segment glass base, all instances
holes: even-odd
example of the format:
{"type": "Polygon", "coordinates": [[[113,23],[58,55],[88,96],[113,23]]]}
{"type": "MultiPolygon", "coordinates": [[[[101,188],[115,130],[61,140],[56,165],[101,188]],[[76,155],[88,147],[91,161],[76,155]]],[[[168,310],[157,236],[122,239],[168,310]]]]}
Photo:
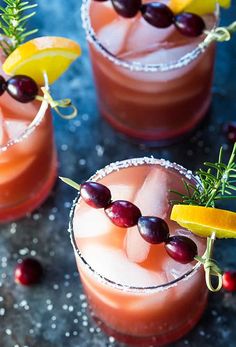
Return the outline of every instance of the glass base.
{"type": "Polygon", "coordinates": [[[0,224],[3,223],[17,220],[24,217],[26,214],[31,212],[37,208],[45,201],[52,189],[55,183],[57,176],[57,164],[53,162],[53,165],[49,178],[39,192],[32,197],[32,198],[17,206],[0,209],[0,224]]]}
{"type": "Polygon", "coordinates": [[[101,114],[106,121],[116,130],[122,135],[130,142],[141,143],[146,144],[151,147],[160,147],[173,144],[182,140],[194,131],[204,119],[210,107],[211,101],[211,95],[207,99],[200,111],[190,122],[180,129],[170,129],[169,131],[161,132],[157,129],[156,131],[144,131],[141,129],[133,129],[124,124],[120,122],[112,116],[103,110],[101,110],[101,114]]]}
{"type": "Polygon", "coordinates": [[[165,334],[156,336],[133,336],[118,332],[104,323],[99,318],[95,316],[95,315],[90,308],[90,314],[95,322],[101,329],[106,335],[114,337],[116,340],[129,346],[150,347],[159,347],[168,345],[171,343],[175,342],[185,336],[189,331],[193,329],[200,319],[205,309],[207,302],[204,302],[200,309],[201,310],[196,311],[194,317],[190,320],[186,322],[180,327],[178,329],[167,332],[165,334]]]}

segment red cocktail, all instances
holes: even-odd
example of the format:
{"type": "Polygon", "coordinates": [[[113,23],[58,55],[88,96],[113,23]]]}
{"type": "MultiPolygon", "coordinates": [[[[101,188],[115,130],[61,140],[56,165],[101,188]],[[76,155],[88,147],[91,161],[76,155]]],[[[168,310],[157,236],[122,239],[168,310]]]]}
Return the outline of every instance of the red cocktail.
{"type": "MultiPolygon", "coordinates": [[[[208,290],[205,283],[204,272],[200,265],[193,262],[186,264],[181,264],[170,258],[166,252],[163,244],[150,245],[140,236],[137,226],[126,229],[115,226],[107,217],[103,209],[90,208],[80,197],[73,207],[70,226],[71,230],[71,237],[82,282],[94,315],[98,319],[102,322],[105,330],[119,340],[129,344],[147,346],[151,345],[158,346],[172,342],[180,338],[185,334],[196,324],[205,308],[208,290]]],[[[169,227],[171,235],[180,235],[189,236],[197,245],[199,254],[203,254],[206,244],[206,240],[193,235],[170,220],[170,200],[177,197],[170,190],[184,191],[183,180],[190,181],[195,184],[195,178],[191,173],[180,166],[166,161],[149,158],[141,158],[110,164],[90,179],[101,183],[108,187],[112,194],[112,200],[127,200],[134,203],[141,211],[144,216],[157,216],[165,220],[169,227]]]]}
{"type": "MultiPolygon", "coordinates": [[[[134,18],[123,18],[116,13],[110,1],[101,2],[88,0],[84,0],[82,11],[83,22],[87,35],[98,98],[99,107],[102,115],[117,129],[129,136],[144,140],[161,142],[170,142],[193,129],[205,115],[210,105],[215,53],[215,45],[201,46],[205,38],[205,34],[195,37],[188,37],[181,34],[174,25],[162,29],[154,27],[145,21],[141,14],[137,14],[134,18]]],[[[206,27],[209,31],[215,26],[217,19],[216,14],[212,13],[203,16],[206,27]]]]}
{"type": "MultiPolygon", "coordinates": [[[[0,197],[0,222],[14,220],[23,216],[37,207],[43,202],[50,192],[55,181],[57,170],[56,152],[55,149],[51,114],[49,106],[46,101],[41,102],[35,101],[27,104],[21,103],[15,100],[5,92],[0,98],[0,188],[1,192],[0,197]]],[[[1,72],[6,78],[5,74],[1,72]]]]}

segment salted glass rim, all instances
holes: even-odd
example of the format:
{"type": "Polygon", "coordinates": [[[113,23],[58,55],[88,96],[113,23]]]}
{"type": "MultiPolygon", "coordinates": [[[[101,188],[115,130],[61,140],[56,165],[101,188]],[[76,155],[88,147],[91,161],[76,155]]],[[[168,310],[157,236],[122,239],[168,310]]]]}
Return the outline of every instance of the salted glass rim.
{"type": "MultiPolygon", "coordinates": [[[[102,283],[119,290],[135,293],[146,292],[161,292],[169,289],[177,285],[179,282],[188,280],[198,272],[201,267],[201,263],[197,262],[193,267],[193,268],[174,280],[161,285],[151,286],[131,286],[115,282],[105,277],[90,266],[80,251],[76,243],[74,232],[73,224],[73,220],[76,207],[79,202],[80,198],[80,192],[74,200],[70,212],[69,227],[68,231],[70,235],[70,238],[75,254],[77,254],[82,262],[86,267],[86,268],[96,279],[102,283]]],[[[194,180],[196,184],[200,184],[199,178],[192,173],[192,171],[188,170],[182,166],[176,163],[171,163],[170,161],[163,159],[157,159],[153,157],[144,157],[142,158],[128,159],[112,163],[99,170],[92,176],[87,181],[97,181],[113,172],[118,171],[125,168],[138,166],[145,165],[159,165],[162,167],[172,169],[184,176],[188,179],[194,180]]]]}
{"type": "MultiPolygon", "coordinates": [[[[117,57],[113,54],[101,43],[93,29],[90,19],[89,10],[90,4],[92,0],[82,0],[81,13],[82,25],[86,33],[87,40],[92,43],[95,47],[103,56],[116,65],[128,69],[132,71],[149,72],[163,72],[172,70],[180,68],[186,66],[196,59],[197,59],[199,55],[204,53],[210,43],[209,41],[205,40],[206,36],[205,35],[200,43],[192,50],[177,60],[166,63],[148,64],[144,64],[137,61],[128,61],[117,57]]],[[[220,7],[217,2],[215,12],[216,18],[218,19],[220,14],[220,7]]],[[[218,21],[216,19],[216,23],[212,29],[216,27],[218,21]]]]}
{"type": "MultiPolygon", "coordinates": [[[[0,153],[2,152],[6,152],[9,148],[23,141],[29,137],[37,128],[41,123],[49,106],[49,103],[45,100],[44,99],[41,103],[39,108],[34,118],[30,124],[25,128],[23,132],[16,137],[12,139],[9,140],[6,144],[0,145],[0,153]]],[[[44,75],[45,85],[45,89],[49,91],[49,88],[48,79],[46,75],[44,75]]]]}

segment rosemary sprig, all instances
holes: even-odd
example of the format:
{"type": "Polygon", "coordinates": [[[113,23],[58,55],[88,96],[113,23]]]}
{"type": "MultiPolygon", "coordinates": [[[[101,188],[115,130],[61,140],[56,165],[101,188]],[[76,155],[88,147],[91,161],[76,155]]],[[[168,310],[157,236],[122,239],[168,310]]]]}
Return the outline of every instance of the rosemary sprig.
{"type": "Polygon", "coordinates": [[[215,207],[215,204],[220,200],[232,199],[236,199],[236,184],[236,143],[235,143],[231,154],[228,163],[226,164],[223,163],[223,148],[221,147],[219,154],[218,160],[216,163],[206,162],[204,164],[207,169],[199,169],[196,173],[200,181],[200,184],[196,186],[190,183],[185,181],[183,182],[185,187],[186,193],[182,194],[176,191],[171,191],[179,196],[179,200],[172,200],[172,204],[181,204],[196,205],[208,207],[215,207]]]}
{"type": "Polygon", "coordinates": [[[30,4],[29,1],[15,0],[4,0],[6,6],[4,7],[0,6],[0,29],[3,35],[0,41],[0,46],[6,55],[8,55],[14,50],[21,44],[22,44],[27,37],[37,32],[37,29],[32,30],[27,32],[27,26],[26,26],[28,19],[34,16],[36,12],[31,12],[25,15],[25,12],[37,7],[37,4],[30,4]]]}

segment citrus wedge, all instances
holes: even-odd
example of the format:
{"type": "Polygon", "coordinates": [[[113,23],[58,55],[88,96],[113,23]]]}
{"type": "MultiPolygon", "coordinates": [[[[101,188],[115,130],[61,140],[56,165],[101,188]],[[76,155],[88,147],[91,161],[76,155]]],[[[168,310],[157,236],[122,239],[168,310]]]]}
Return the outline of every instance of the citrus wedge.
{"type": "Polygon", "coordinates": [[[72,62],[80,56],[81,52],[80,46],[72,40],[61,37],[53,37],[45,36],[43,37],[38,37],[23,44],[14,50],[6,59],[2,67],[4,72],[9,75],[23,74],[32,77],[38,85],[44,85],[44,73],[47,73],[49,84],[53,83],[65,72],[72,62]]]}
{"type": "Polygon", "coordinates": [[[171,220],[175,221],[181,226],[189,230],[195,234],[204,237],[212,236],[210,235],[215,232],[217,238],[236,238],[236,213],[230,211],[214,208],[205,207],[201,206],[183,205],[174,205],[171,214],[171,220]]]}
{"type": "Polygon", "coordinates": [[[202,15],[212,13],[215,11],[217,2],[221,7],[225,8],[229,8],[231,5],[231,0],[209,0],[205,1],[201,0],[170,0],[169,4],[168,4],[174,13],[179,13],[184,11],[187,12],[196,13],[194,14],[202,15]]]}

